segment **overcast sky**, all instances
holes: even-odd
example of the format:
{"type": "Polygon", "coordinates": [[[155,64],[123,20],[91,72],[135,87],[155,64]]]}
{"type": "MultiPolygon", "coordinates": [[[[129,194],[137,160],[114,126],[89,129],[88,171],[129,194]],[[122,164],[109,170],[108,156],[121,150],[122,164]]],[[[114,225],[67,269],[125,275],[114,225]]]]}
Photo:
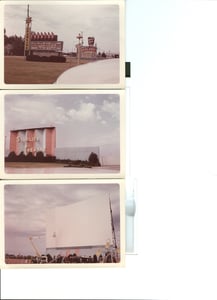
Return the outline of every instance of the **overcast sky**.
{"type": "Polygon", "coordinates": [[[46,224],[46,213],[52,208],[63,206],[84,200],[89,200],[91,205],[91,199],[109,199],[109,194],[111,200],[114,222],[117,238],[119,241],[120,209],[119,184],[27,184],[13,185],[5,185],[5,252],[12,254],[29,254],[36,255],[28,238],[31,236],[36,238],[35,243],[41,253],[45,253],[46,243],[45,244],[46,224]]]}
{"type": "Polygon", "coordinates": [[[9,149],[10,130],[37,127],[49,126],[51,125],[56,127],[56,147],[92,147],[99,146],[101,150],[105,152],[101,155],[111,155],[113,158],[113,163],[120,164],[120,103],[118,94],[9,94],[5,96],[5,125],[6,149],[9,149]]]}
{"type": "MultiPolygon", "coordinates": [[[[81,32],[83,32],[84,40],[84,45],[86,45],[88,36],[94,36],[99,51],[104,51],[119,52],[119,5],[83,5],[79,4],[69,5],[66,4],[56,5],[57,4],[33,5],[30,0],[30,15],[32,18],[32,31],[39,32],[53,32],[58,35],[58,40],[63,41],[64,43],[64,51],[75,51],[75,46],[77,42],[76,36],[81,32]]],[[[24,37],[25,33],[25,21],[27,13],[27,5],[5,5],[5,9],[4,28],[5,26],[7,36],[15,35],[24,37]]]]}

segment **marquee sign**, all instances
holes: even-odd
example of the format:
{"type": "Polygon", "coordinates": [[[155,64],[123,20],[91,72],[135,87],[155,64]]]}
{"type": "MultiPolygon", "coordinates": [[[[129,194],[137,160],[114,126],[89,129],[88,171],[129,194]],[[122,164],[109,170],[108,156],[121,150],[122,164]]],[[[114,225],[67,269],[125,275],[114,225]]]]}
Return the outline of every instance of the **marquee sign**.
{"type": "Polygon", "coordinates": [[[35,50],[50,51],[61,52],[63,48],[63,42],[61,41],[31,41],[31,50],[35,50]]]}
{"type": "Polygon", "coordinates": [[[81,53],[81,57],[84,58],[95,58],[97,55],[97,48],[94,46],[81,46],[81,50],[80,48],[81,53]]]}

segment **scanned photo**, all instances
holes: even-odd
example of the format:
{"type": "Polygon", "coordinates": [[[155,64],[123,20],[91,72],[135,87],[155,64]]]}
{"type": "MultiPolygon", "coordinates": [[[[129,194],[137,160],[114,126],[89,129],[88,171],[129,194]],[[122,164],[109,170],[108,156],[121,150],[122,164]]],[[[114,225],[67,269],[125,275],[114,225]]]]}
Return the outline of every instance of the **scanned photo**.
{"type": "Polygon", "coordinates": [[[57,88],[61,87],[86,88],[107,87],[124,88],[124,60],[124,1],[120,0],[114,1],[57,1],[53,2],[45,1],[29,1],[24,2],[18,1],[2,1],[1,6],[3,17],[4,35],[3,66],[4,64],[3,84],[8,88],[16,87],[17,88],[31,88],[31,85],[57,88]]]}
{"type": "Polygon", "coordinates": [[[124,141],[121,133],[124,121],[123,116],[123,104],[122,100],[123,93],[112,92],[97,93],[93,91],[89,93],[85,93],[82,91],[76,93],[59,91],[54,93],[41,91],[41,93],[37,93],[33,92],[19,93],[15,92],[11,93],[6,92],[4,96],[4,137],[5,141],[4,150],[4,178],[35,178],[34,175],[38,178],[58,178],[62,176],[65,178],[77,177],[122,177],[124,173],[124,141]]]}
{"type": "Polygon", "coordinates": [[[117,182],[73,183],[67,182],[49,183],[41,182],[30,182],[6,183],[3,188],[4,198],[4,261],[3,265],[9,266],[12,265],[37,266],[58,264],[70,266],[72,264],[81,265],[94,264],[98,265],[111,264],[120,265],[123,263],[124,241],[123,221],[124,215],[120,212],[123,208],[123,198],[121,184],[117,182]]]}

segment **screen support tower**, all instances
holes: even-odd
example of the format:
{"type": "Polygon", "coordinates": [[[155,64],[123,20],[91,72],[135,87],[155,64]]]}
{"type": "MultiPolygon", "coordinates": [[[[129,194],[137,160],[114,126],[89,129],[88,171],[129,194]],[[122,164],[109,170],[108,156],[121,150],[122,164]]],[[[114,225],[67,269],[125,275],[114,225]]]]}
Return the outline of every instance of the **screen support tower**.
{"type": "Polygon", "coordinates": [[[110,195],[109,196],[109,203],[110,211],[111,219],[112,235],[112,242],[113,246],[115,249],[116,251],[117,247],[117,244],[115,230],[113,218],[112,209],[110,195]]]}

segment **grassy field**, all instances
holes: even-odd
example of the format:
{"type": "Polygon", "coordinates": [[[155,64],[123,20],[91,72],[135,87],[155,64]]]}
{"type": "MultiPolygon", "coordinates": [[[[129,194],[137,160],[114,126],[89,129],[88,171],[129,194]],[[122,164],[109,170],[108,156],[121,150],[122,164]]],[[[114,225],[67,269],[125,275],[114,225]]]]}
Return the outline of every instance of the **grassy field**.
{"type": "MultiPolygon", "coordinates": [[[[5,83],[8,84],[51,84],[55,82],[59,75],[68,69],[77,65],[77,58],[67,58],[66,63],[42,62],[36,62],[26,61],[24,57],[18,56],[5,56],[4,68],[5,83]]],[[[81,60],[80,64],[87,63],[89,60],[81,60]]]]}
{"type": "Polygon", "coordinates": [[[29,259],[12,258],[6,258],[5,261],[6,264],[30,264],[31,262],[31,260],[29,259]]]}

